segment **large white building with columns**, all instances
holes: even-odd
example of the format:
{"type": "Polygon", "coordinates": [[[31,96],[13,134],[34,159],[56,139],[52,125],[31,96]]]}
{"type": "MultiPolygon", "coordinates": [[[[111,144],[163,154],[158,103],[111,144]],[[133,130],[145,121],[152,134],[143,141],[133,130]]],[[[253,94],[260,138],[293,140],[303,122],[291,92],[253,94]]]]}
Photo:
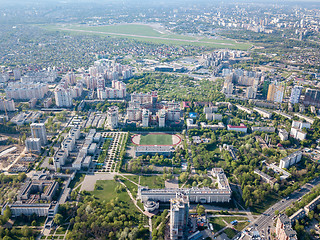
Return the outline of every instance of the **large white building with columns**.
{"type": "Polygon", "coordinates": [[[176,197],[177,194],[180,194],[188,196],[190,202],[201,203],[225,202],[229,202],[231,199],[231,195],[232,191],[229,184],[226,176],[224,173],[223,169],[219,168],[215,168],[211,170],[211,175],[217,179],[218,189],[212,189],[207,187],[201,188],[176,188],[154,189],[150,189],[147,187],[138,187],[138,197],[142,202],[151,201],[169,202],[171,198],[172,199],[176,197]]]}

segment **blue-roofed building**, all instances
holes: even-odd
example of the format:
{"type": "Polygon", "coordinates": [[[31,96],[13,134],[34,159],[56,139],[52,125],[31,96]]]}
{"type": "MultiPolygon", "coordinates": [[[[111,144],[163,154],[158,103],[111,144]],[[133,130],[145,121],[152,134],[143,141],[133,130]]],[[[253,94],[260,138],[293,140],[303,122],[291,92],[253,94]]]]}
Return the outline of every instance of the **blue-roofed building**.
{"type": "Polygon", "coordinates": [[[197,117],[197,113],[191,112],[190,114],[189,112],[189,117],[192,118],[196,118],[197,117]]]}

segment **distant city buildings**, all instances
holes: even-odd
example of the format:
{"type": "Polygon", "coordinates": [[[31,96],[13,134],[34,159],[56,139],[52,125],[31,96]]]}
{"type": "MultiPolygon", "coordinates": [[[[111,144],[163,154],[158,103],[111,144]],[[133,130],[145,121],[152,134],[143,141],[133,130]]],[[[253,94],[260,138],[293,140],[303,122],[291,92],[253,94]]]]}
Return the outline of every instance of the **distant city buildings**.
{"type": "Polygon", "coordinates": [[[97,91],[97,95],[98,99],[121,99],[126,97],[126,84],[120,81],[113,80],[112,83],[112,88],[107,88],[104,86],[98,87],[97,91]]]}
{"type": "MultiPolygon", "coordinates": [[[[35,82],[48,83],[54,82],[58,76],[56,71],[52,69],[48,69],[48,70],[36,72],[37,71],[30,71],[25,74],[25,75],[21,77],[21,72],[20,74],[20,78],[18,72],[14,75],[15,79],[21,79],[21,82],[24,83],[31,83],[35,82]]],[[[15,68],[14,72],[15,74],[15,70],[16,70],[15,68]]]]}
{"type": "Polygon", "coordinates": [[[169,126],[176,123],[179,123],[181,116],[181,109],[180,102],[170,101],[157,102],[157,92],[153,92],[149,93],[135,93],[131,94],[131,100],[127,109],[127,120],[130,122],[134,121],[135,122],[140,121],[142,127],[148,127],[152,126],[156,127],[164,127],[169,126]]]}
{"type": "Polygon", "coordinates": [[[29,83],[15,82],[13,83],[9,83],[7,88],[5,90],[7,99],[28,100],[33,99],[31,98],[42,99],[49,90],[48,89],[48,85],[45,83],[29,83]]]}

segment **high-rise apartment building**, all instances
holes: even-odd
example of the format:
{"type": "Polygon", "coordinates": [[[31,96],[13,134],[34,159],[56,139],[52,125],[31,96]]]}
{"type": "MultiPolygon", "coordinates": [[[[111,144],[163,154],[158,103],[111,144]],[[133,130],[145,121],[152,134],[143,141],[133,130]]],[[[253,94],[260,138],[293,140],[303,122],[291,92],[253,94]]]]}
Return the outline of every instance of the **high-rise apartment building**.
{"type": "Polygon", "coordinates": [[[27,138],[25,142],[26,148],[28,153],[29,152],[40,152],[41,148],[41,139],[39,138],[27,138]]]}
{"type": "Polygon", "coordinates": [[[147,109],[143,109],[142,116],[142,127],[148,127],[149,125],[149,116],[150,114],[148,110],[147,109]]]}
{"type": "Polygon", "coordinates": [[[166,113],[164,109],[163,109],[159,111],[159,117],[158,115],[159,121],[159,127],[165,127],[166,115],[166,113]]]}
{"type": "Polygon", "coordinates": [[[177,194],[176,198],[170,200],[170,239],[173,240],[183,239],[187,239],[187,229],[189,214],[189,200],[187,196],[181,194],[177,194]]]}
{"type": "Polygon", "coordinates": [[[57,106],[60,107],[71,107],[73,103],[72,100],[72,93],[70,89],[65,89],[59,86],[55,89],[54,95],[55,93],[55,101],[57,106]]]}
{"type": "Polygon", "coordinates": [[[116,106],[111,106],[113,107],[109,107],[107,113],[107,117],[108,125],[113,129],[118,127],[118,107],[116,106]]]}
{"type": "Polygon", "coordinates": [[[42,146],[47,144],[47,137],[45,125],[44,123],[33,123],[30,125],[31,129],[32,138],[40,138],[40,141],[42,146]]]}
{"type": "Polygon", "coordinates": [[[284,86],[277,83],[274,83],[269,85],[267,99],[269,101],[278,102],[276,103],[281,103],[283,99],[284,91],[284,86]]]}
{"type": "Polygon", "coordinates": [[[15,104],[13,100],[0,99],[0,111],[15,111],[15,104]]]}
{"type": "Polygon", "coordinates": [[[303,87],[301,86],[295,86],[292,88],[291,95],[289,101],[292,105],[293,104],[299,103],[300,98],[303,87]]]}
{"type": "Polygon", "coordinates": [[[44,97],[44,96],[48,91],[48,85],[45,83],[33,83],[35,82],[29,83],[16,82],[14,83],[9,83],[7,88],[5,90],[7,99],[18,99],[29,100],[33,98],[40,99],[44,97]]]}
{"type": "Polygon", "coordinates": [[[307,89],[305,95],[304,102],[303,100],[304,105],[312,105],[316,107],[320,107],[320,92],[319,90],[311,89],[307,89]]]}
{"type": "Polygon", "coordinates": [[[257,88],[252,86],[250,88],[249,86],[246,90],[246,98],[249,99],[255,99],[257,94],[257,88]]]}

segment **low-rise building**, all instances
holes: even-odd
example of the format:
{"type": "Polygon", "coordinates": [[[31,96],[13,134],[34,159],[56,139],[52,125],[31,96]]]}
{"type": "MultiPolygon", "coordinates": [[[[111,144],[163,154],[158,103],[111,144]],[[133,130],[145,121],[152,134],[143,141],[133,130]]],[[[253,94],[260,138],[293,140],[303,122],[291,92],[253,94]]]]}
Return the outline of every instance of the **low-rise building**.
{"type": "Polygon", "coordinates": [[[216,120],[221,121],[222,119],[222,114],[210,113],[206,113],[206,119],[210,121],[214,121],[216,120]]]}
{"type": "Polygon", "coordinates": [[[290,137],[291,136],[296,139],[301,140],[301,141],[306,139],[306,137],[307,133],[302,129],[306,128],[306,129],[310,128],[311,124],[307,122],[305,122],[297,121],[293,120],[291,129],[290,133],[290,137]]]}
{"type": "Polygon", "coordinates": [[[302,152],[301,151],[297,151],[284,158],[280,160],[279,168],[288,168],[293,165],[300,161],[302,156],[302,152]]]}
{"type": "Polygon", "coordinates": [[[254,112],[250,109],[240,105],[236,105],[236,107],[240,110],[245,112],[249,114],[252,114],[254,112]]]}
{"type": "Polygon", "coordinates": [[[190,129],[197,129],[199,127],[198,124],[194,124],[194,120],[190,118],[188,118],[187,120],[186,118],[186,123],[188,131],[190,129]]]}
{"type": "Polygon", "coordinates": [[[174,152],[174,148],[172,146],[154,145],[146,146],[140,145],[142,146],[137,146],[135,152],[136,157],[144,155],[154,155],[158,153],[159,155],[168,156],[166,157],[172,156],[173,152],[174,152]]]}
{"type": "Polygon", "coordinates": [[[267,111],[263,109],[258,108],[254,107],[256,108],[253,108],[253,110],[259,113],[262,117],[267,118],[268,118],[268,119],[272,117],[272,112],[267,111]]]}
{"type": "Polygon", "coordinates": [[[227,125],[227,130],[231,131],[235,131],[247,133],[247,126],[246,128],[245,124],[241,123],[240,126],[237,126],[227,125]]]}
{"type": "Polygon", "coordinates": [[[272,186],[277,182],[277,180],[265,173],[257,169],[256,170],[255,168],[254,173],[260,176],[264,181],[268,183],[272,186]]]}
{"type": "Polygon", "coordinates": [[[150,189],[147,187],[138,187],[138,197],[142,202],[151,201],[169,202],[171,198],[172,199],[176,197],[177,194],[180,194],[188,196],[190,202],[202,203],[225,202],[229,202],[231,199],[231,195],[232,191],[229,184],[226,176],[224,173],[223,169],[219,168],[214,168],[210,173],[217,179],[218,189],[212,189],[207,187],[201,188],[177,188],[155,189],[150,189]]]}
{"type": "Polygon", "coordinates": [[[258,131],[261,132],[275,132],[275,128],[273,127],[252,127],[251,130],[252,128],[252,132],[258,131]]]}
{"type": "Polygon", "coordinates": [[[221,122],[220,122],[217,124],[213,124],[213,125],[211,124],[209,125],[204,122],[202,122],[200,124],[202,129],[203,128],[207,128],[212,130],[225,129],[225,125],[221,122]]]}
{"type": "Polygon", "coordinates": [[[289,133],[284,129],[279,129],[279,133],[278,133],[281,140],[282,141],[286,141],[288,139],[289,133]]]}

